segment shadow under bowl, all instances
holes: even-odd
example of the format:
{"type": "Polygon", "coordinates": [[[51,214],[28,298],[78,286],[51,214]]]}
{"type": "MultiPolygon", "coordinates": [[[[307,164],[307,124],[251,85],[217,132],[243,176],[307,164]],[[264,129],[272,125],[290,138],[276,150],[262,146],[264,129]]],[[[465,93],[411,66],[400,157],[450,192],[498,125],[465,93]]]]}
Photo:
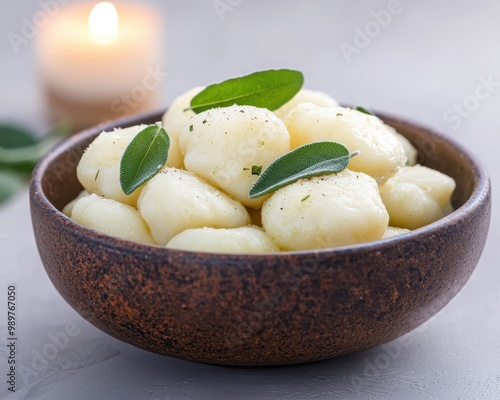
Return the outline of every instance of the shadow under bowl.
{"type": "Polygon", "coordinates": [[[369,243],[333,249],[253,255],[243,254],[216,254],[182,251],[135,243],[104,235],[80,226],[59,211],[83,189],[76,178],[76,167],[85,148],[101,131],[161,120],[161,112],[129,117],[92,128],[67,139],[50,151],[37,166],[31,179],[30,196],[33,227],[40,257],[51,280],[64,299],[83,317],[103,331],[120,340],[153,352],[183,359],[215,364],[248,366],[293,364],[322,360],[384,344],[416,328],[443,308],[463,287],[477,264],[485,244],[490,218],[490,185],[488,176],[471,155],[451,140],[417,124],[378,114],[382,119],[409,139],[419,151],[419,162],[453,177],[458,185],[453,196],[454,212],[436,222],[401,236],[369,243]]]}

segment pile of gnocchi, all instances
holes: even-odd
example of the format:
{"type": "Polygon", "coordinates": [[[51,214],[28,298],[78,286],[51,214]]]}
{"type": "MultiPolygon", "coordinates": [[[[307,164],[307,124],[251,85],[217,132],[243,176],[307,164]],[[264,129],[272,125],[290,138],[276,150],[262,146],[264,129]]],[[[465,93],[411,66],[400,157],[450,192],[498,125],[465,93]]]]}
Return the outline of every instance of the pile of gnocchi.
{"type": "Polygon", "coordinates": [[[451,198],[456,182],[443,173],[417,164],[417,152],[409,141],[375,116],[341,106],[325,93],[301,89],[293,99],[274,112],[262,108],[236,105],[211,109],[197,114],[188,110],[192,98],[204,88],[196,87],[178,97],[164,115],[161,123],[170,138],[167,163],[159,173],[133,193],[126,196],[120,185],[120,160],[130,142],[146,126],[142,125],[101,133],[85,151],[77,168],[77,176],[84,190],[64,208],[63,212],[78,223],[102,233],[133,241],[193,251],[235,253],[251,253],[331,248],[377,240],[401,234],[430,223],[452,212],[451,198]],[[277,158],[302,145],[323,140],[338,142],[359,154],[351,159],[347,169],[340,172],[299,180],[263,197],[251,199],[247,194],[258,177],[252,167],[261,166],[263,170],[277,158]]]}

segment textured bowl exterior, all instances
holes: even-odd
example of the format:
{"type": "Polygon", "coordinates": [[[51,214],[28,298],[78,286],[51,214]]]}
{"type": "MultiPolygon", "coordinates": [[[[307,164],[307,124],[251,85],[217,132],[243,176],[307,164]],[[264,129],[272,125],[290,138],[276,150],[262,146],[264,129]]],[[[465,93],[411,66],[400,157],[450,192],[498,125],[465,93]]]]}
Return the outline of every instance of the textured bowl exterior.
{"type": "Polygon", "coordinates": [[[40,257],[51,280],[64,299],[81,315],[101,330],[125,342],[156,353],[206,363],[249,366],[291,364],[322,360],[380,345],[397,338],[425,322],[449,302],[465,284],[478,262],[486,240],[490,218],[490,186],[488,176],[468,153],[448,139],[416,124],[385,116],[381,117],[411,140],[419,151],[420,162],[455,177],[458,186],[453,200],[457,209],[450,215],[434,223],[402,236],[365,244],[328,250],[257,255],[196,253],[138,244],[100,234],[77,224],[58,211],[81,190],[75,171],[79,158],[92,139],[103,130],[161,120],[161,111],[112,122],[77,134],[55,147],[38,165],[32,176],[30,194],[33,226],[40,257]]]}

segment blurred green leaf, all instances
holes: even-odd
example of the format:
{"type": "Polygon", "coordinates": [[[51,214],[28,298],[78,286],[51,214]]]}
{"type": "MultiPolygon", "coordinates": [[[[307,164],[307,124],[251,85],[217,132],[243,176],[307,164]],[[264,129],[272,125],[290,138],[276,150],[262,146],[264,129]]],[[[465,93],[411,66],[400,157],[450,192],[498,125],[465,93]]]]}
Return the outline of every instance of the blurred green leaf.
{"type": "Polygon", "coordinates": [[[5,149],[9,149],[27,146],[35,144],[37,141],[32,133],[24,128],[12,125],[0,124],[0,147],[5,149]]]}
{"type": "Polygon", "coordinates": [[[21,175],[13,171],[5,170],[0,170],[0,205],[8,200],[23,187],[26,183],[26,179],[21,175]]]}
{"type": "Polygon", "coordinates": [[[39,160],[49,149],[70,132],[68,125],[58,125],[46,136],[40,140],[36,140],[30,133],[22,128],[18,128],[14,126],[0,125],[0,169],[8,169],[29,174],[39,160]]]}
{"type": "Polygon", "coordinates": [[[0,147],[0,164],[6,164],[4,165],[14,166],[18,164],[29,163],[35,163],[60,139],[50,136],[48,136],[42,140],[33,144],[32,145],[14,148],[6,148],[0,147]]]}

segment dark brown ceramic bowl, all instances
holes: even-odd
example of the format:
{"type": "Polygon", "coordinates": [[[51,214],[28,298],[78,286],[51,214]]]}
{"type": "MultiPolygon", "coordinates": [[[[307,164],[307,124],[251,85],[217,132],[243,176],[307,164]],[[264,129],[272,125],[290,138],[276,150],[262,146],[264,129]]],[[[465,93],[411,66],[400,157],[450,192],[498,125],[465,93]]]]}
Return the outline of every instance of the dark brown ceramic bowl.
{"type": "Polygon", "coordinates": [[[104,235],[78,225],[59,211],[82,190],[76,178],[75,168],[85,148],[101,130],[154,122],[162,118],[159,112],[115,121],[80,133],[64,141],[46,155],[34,171],[31,183],[31,205],[33,226],[39,253],[50,279],[66,301],[85,318],[101,330],[123,341],[153,352],[199,362],[232,365],[272,365],[300,363],[325,359],[377,346],[397,338],[422,324],[447,304],[463,287],[477,264],[484,246],[490,221],[490,185],[487,175],[470,154],[451,140],[418,125],[387,116],[381,117],[412,141],[419,151],[420,161],[453,177],[458,184],[453,200],[456,211],[441,220],[402,236],[364,244],[334,249],[256,255],[214,254],[181,251],[134,243],[104,235]]]}

